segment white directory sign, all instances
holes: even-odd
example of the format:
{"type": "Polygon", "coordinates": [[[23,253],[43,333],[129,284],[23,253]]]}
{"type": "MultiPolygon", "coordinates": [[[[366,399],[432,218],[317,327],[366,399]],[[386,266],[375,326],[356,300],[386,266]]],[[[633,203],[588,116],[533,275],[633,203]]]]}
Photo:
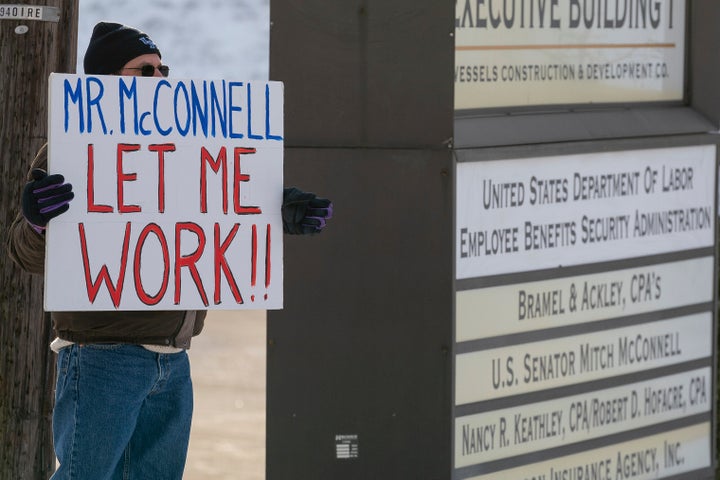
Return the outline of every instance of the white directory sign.
{"type": "Polygon", "coordinates": [[[570,277],[458,291],[456,295],[456,342],[462,342],[603,320],[617,317],[641,314],[661,310],[711,302],[713,298],[713,284],[707,280],[713,277],[714,257],[709,256],[655,265],[570,277]]]}
{"type": "Polygon", "coordinates": [[[710,467],[714,453],[710,449],[712,428],[709,422],[698,424],[603,447],[595,448],[577,453],[491,473],[474,475],[470,474],[454,477],[469,480],[502,480],[513,479],[564,480],[598,479],[611,480],[648,480],[671,477],[703,468],[710,467]]]}
{"type": "Polygon", "coordinates": [[[456,354],[455,395],[455,404],[460,405],[576,384],[638,372],[700,359],[710,359],[712,354],[713,322],[711,311],[691,315],[626,327],[529,343],[456,354]]]}
{"type": "Polygon", "coordinates": [[[500,459],[597,438],[704,413],[710,411],[713,399],[711,367],[691,371],[582,394],[459,417],[455,418],[455,467],[461,467],[500,459]]]}
{"type": "Polygon", "coordinates": [[[283,84],[276,82],[248,83],[243,81],[70,75],[52,74],[50,85],[49,172],[63,174],[76,194],[69,211],[52,220],[47,234],[45,309],[49,311],[86,310],[197,309],[282,308],[282,231],[281,211],[283,175],[283,84]]]}
{"type": "Polygon", "coordinates": [[[597,153],[526,159],[480,162],[461,162],[457,166],[456,253],[456,274],[458,279],[562,267],[713,246],[715,231],[714,205],[716,146],[707,145],[685,147],[597,153]]]}
{"type": "Polygon", "coordinates": [[[717,150],[713,144],[498,160],[465,162],[462,154],[456,169],[455,259],[456,263],[453,444],[454,480],[609,478],[661,478],[709,468],[712,440],[709,425],[713,413],[716,276],[715,238],[717,150]]]}

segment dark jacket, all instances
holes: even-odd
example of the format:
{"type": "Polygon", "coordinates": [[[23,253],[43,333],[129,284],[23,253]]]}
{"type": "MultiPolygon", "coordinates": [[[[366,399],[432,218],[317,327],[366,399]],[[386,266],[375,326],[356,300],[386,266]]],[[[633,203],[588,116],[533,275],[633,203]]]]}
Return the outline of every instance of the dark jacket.
{"type": "MultiPolygon", "coordinates": [[[[52,312],[53,327],[57,337],[77,343],[124,343],[166,345],[189,349],[191,337],[200,333],[204,324],[206,311],[148,311],[99,311],[77,312],[52,312]]],[[[31,273],[42,274],[44,270],[45,244],[45,237],[37,233],[19,213],[11,225],[8,237],[8,252],[10,257],[23,269],[31,273]]],[[[43,145],[33,161],[30,170],[34,168],[47,169],[47,145],[43,145]]],[[[28,180],[32,179],[28,172],[28,180]]]]}

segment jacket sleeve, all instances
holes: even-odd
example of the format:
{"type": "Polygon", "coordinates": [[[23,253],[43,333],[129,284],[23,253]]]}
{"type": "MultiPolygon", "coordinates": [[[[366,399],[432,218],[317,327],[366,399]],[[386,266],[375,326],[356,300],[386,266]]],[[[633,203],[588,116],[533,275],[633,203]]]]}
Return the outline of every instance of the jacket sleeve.
{"type": "MultiPolygon", "coordinates": [[[[24,270],[31,273],[40,274],[44,273],[45,247],[45,236],[37,233],[24,218],[21,212],[18,212],[8,231],[7,250],[10,258],[19,266],[24,270]]],[[[34,168],[47,169],[47,143],[39,151],[32,163],[27,178],[30,179],[30,172],[34,168]]]]}

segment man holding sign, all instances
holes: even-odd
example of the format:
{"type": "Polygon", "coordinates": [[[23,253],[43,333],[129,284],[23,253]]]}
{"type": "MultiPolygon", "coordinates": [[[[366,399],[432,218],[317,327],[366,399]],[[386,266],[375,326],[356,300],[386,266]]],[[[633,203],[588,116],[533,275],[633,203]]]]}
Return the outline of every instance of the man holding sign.
{"type": "MultiPolygon", "coordinates": [[[[9,254],[22,268],[33,273],[46,273],[46,301],[57,337],[50,346],[58,353],[58,374],[53,422],[54,447],[60,464],[52,479],[144,478],[149,479],[180,479],[184,470],[192,412],[192,389],[186,348],[203,327],[205,308],[229,296],[238,305],[245,302],[232,271],[235,238],[242,235],[252,256],[245,264],[250,271],[244,278],[248,288],[255,286],[260,229],[248,219],[273,202],[244,205],[240,181],[247,187],[251,175],[241,171],[240,158],[264,159],[261,149],[247,145],[283,139],[271,129],[271,115],[265,114],[265,135],[252,134],[251,85],[246,86],[247,105],[242,108],[232,101],[243,82],[209,82],[210,104],[216,100],[222,121],[242,110],[247,112],[246,130],[241,135],[234,130],[232,117],[219,135],[250,142],[234,149],[204,147],[199,155],[202,177],[196,221],[183,202],[191,185],[176,193],[166,191],[174,178],[181,184],[188,175],[171,171],[169,158],[187,144],[185,136],[197,134],[174,115],[175,127],[170,127],[169,116],[156,108],[154,122],[149,120],[150,111],[135,116],[134,129],[140,135],[164,137],[147,146],[149,161],[138,165],[138,171],[152,163],[155,181],[152,196],[146,195],[138,173],[128,173],[126,160],[143,148],[128,142],[104,122],[102,96],[111,84],[100,77],[64,80],[65,133],[73,127],[69,112],[76,103],[78,135],[87,135],[100,124],[103,136],[117,135],[111,172],[118,178],[112,189],[118,194],[114,205],[99,199],[108,189],[102,182],[99,145],[94,136],[86,146],[82,176],[71,168],[62,172],[82,184],[75,191],[60,173],[47,174],[48,148],[44,146],[33,161],[22,196],[22,212],[10,228],[9,254]],[[120,274],[110,274],[109,261],[96,260],[115,240],[119,237],[120,274]],[[233,210],[229,212],[227,169],[234,158],[233,210]],[[215,295],[206,295],[202,268],[206,256],[215,295]],[[165,198],[175,200],[183,221],[168,222],[164,217],[174,209],[165,198]],[[212,213],[213,199],[223,206],[219,221],[206,221],[212,213]],[[123,292],[125,270],[134,278],[134,292],[123,292]],[[227,88],[227,110],[222,110],[216,88],[227,88]],[[219,194],[209,179],[214,173],[223,177],[219,194]],[[82,265],[78,279],[63,261],[82,265]],[[243,222],[226,224],[222,219],[236,215],[243,215],[243,222]],[[54,228],[49,234],[46,259],[46,226],[55,217],[54,228]],[[170,272],[174,272],[174,294],[167,294],[170,272]],[[80,208],[69,208],[78,193],[82,192],[80,208]],[[132,195],[154,201],[133,203],[127,198],[132,195]],[[59,294],[48,294],[55,284],[60,276],[59,294]],[[189,254],[184,244],[190,237],[194,243],[189,254]],[[84,284],[77,301],[75,283],[84,284]],[[191,288],[181,289],[182,274],[191,288]],[[147,293],[159,284],[159,291],[147,293]]],[[[156,77],[154,103],[157,108],[159,96],[175,88],[175,102],[183,93],[195,103],[207,82],[171,85],[157,45],[144,33],[124,25],[103,22],[96,25],[84,58],[85,75],[116,75],[119,95],[104,98],[121,98],[120,117],[141,99],[143,84],[124,77],[156,77]]],[[[266,229],[266,290],[269,283],[272,216],[280,216],[285,234],[319,234],[332,214],[332,202],[294,188],[284,188],[280,212],[269,212],[266,229]]],[[[62,162],[63,143],[51,139],[53,170],[68,164],[62,162]]],[[[211,136],[207,131],[209,121],[201,117],[200,135],[216,137],[214,119],[211,136]]],[[[254,199],[273,198],[272,193],[252,191],[254,199]]],[[[266,85],[264,102],[269,103],[273,91],[266,85]]]]}

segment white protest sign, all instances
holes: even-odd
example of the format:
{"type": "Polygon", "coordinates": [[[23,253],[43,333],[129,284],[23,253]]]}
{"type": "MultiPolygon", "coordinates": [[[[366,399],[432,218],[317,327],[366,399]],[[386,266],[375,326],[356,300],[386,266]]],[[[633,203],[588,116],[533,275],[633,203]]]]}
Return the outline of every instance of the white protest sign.
{"type": "Polygon", "coordinates": [[[50,80],[49,173],[62,173],[76,192],[69,211],[52,220],[47,231],[45,307],[47,311],[213,309],[279,309],[283,302],[283,258],[281,209],[283,182],[283,83],[52,74],[50,80]]]}

